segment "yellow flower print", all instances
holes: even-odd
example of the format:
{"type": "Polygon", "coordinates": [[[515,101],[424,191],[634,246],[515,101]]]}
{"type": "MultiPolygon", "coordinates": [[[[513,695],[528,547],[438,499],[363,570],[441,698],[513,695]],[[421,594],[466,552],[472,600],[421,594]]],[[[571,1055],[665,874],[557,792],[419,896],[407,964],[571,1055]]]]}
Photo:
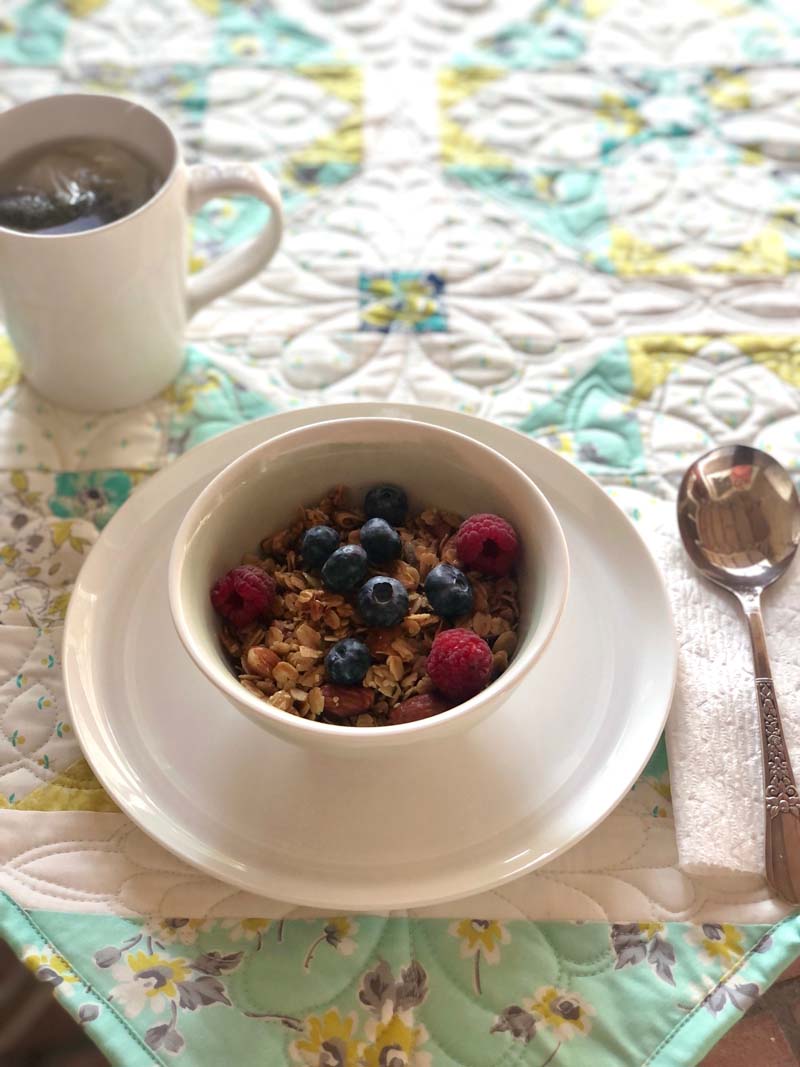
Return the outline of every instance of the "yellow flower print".
{"type": "Polygon", "coordinates": [[[342,955],[347,956],[352,955],[356,947],[356,942],[353,937],[358,929],[358,923],[345,916],[341,916],[328,919],[322,933],[310,946],[303,963],[303,970],[308,972],[318,946],[324,942],[331,946],[342,955]]]}
{"type": "Polygon", "coordinates": [[[70,598],[70,592],[66,592],[54,598],[48,605],[47,612],[48,619],[47,623],[42,625],[49,625],[50,619],[55,620],[63,620],[65,617],[70,598]]]}
{"type": "Polygon", "coordinates": [[[262,948],[264,934],[269,930],[272,920],[258,917],[256,918],[234,919],[227,919],[222,922],[221,927],[228,931],[229,938],[233,943],[240,940],[255,941],[257,950],[262,948]]]}
{"type": "Polygon", "coordinates": [[[362,1061],[365,1067],[384,1067],[388,1064],[397,1064],[403,1067],[429,1067],[431,1060],[429,1052],[420,1051],[420,1047],[428,1040],[428,1033],[423,1025],[414,1026],[411,1013],[393,1014],[387,1022],[372,1020],[366,1024],[366,1035],[369,1041],[364,1050],[362,1061]]]}
{"type": "Polygon", "coordinates": [[[171,956],[156,936],[159,931],[163,937],[182,934],[185,938],[216,925],[216,919],[167,918],[149,921],[141,926],[129,925],[127,938],[119,945],[105,945],[93,953],[93,961],[96,967],[111,974],[117,983],[109,990],[108,999],[130,1019],[145,1015],[144,1042],[153,1051],[161,1050],[177,1055],[185,1046],[185,1039],[179,1029],[179,1017],[184,1012],[194,1012],[218,1005],[232,1006],[223,977],[238,969],[244,956],[243,951],[226,953],[214,950],[200,952],[196,957],[171,956]],[[158,1015],[168,1012],[168,1018],[148,1026],[150,1012],[158,1015]],[[145,947],[132,951],[140,942],[145,947]]]}
{"type": "Polygon", "coordinates": [[[0,559],[7,565],[12,565],[19,556],[19,550],[11,545],[4,545],[0,550],[0,559]]]}
{"type": "Polygon", "coordinates": [[[181,958],[169,958],[156,953],[148,954],[141,950],[135,953],[131,953],[127,958],[128,965],[135,978],[144,978],[152,975],[152,984],[147,987],[147,995],[151,997],[161,994],[170,998],[176,997],[178,992],[175,984],[189,978],[190,974],[188,960],[181,958]]]}
{"type": "Polygon", "coordinates": [[[595,1010],[577,994],[560,990],[554,987],[543,987],[536,991],[534,1000],[523,1001],[524,1007],[535,1017],[539,1025],[552,1029],[561,1042],[567,1041],[578,1035],[587,1035],[591,1029],[590,1016],[595,1014],[595,1010]]]}
{"type": "Polygon", "coordinates": [[[144,932],[149,935],[160,945],[171,944],[177,941],[184,945],[194,944],[199,933],[209,929],[213,924],[213,920],[170,917],[155,920],[147,926],[144,932]]]}
{"type": "Polygon", "coordinates": [[[638,924],[640,932],[644,937],[648,941],[664,931],[665,925],[663,922],[648,922],[638,924]]]}
{"type": "Polygon", "coordinates": [[[27,948],[23,954],[23,962],[37,979],[59,989],[62,994],[68,995],[72,994],[72,988],[79,980],[63,957],[57,954],[41,949],[27,948]]]}
{"type": "Polygon", "coordinates": [[[313,1067],[330,1064],[336,1067],[362,1067],[361,1051],[362,1047],[355,1034],[357,1019],[355,1012],[341,1017],[336,1009],[331,1009],[321,1017],[312,1015],[304,1020],[304,1036],[289,1044],[289,1053],[294,1062],[313,1067]]]}
{"type": "Polygon", "coordinates": [[[191,977],[189,961],[181,957],[172,958],[156,952],[148,953],[140,950],[129,954],[121,961],[111,967],[111,973],[119,984],[112,989],[111,998],[120,1004],[129,1018],[135,1018],[147,1007],[160,1014],[170,1005],[174,1005],[179,995],[178,983],[184,982],[191,977]]]}
{"type": "Polygon", "coordinates": [[[500,962],[500,945],[510,943],[510,936],[505,926],[497,920],[463,919],[452,922],[448,929],[450,935],[459,939],[461,944],[460,953],[462,958],[473,957],[473,983],[476,994],[480,995],[482,991],[480,971],[480,962],[482,957],[490,966],[500,962]]]}
{"type": "MultiPolygon", "coordinates": [[[[395,973],[386,960],[381,959],[373,968],[363,974],[359,986],[348,985],[349,994],[357,1001],[358,1010],[342,1016],[337,1008],[303,1018],[276,1012],[245,1012],[245,1016],[272,1024],[278,1024],[297,1035],[288,1048],[292,1061],[310,1067],[431,1067],[431,1054],[421,1048],[430,1039],[425,1026],[415,1024],[414,1012],[426,999],[429,990],[427,973],[419,961],[412,959],[395,973]],[[364,1020],[364,1009],[369,1017],[364,1020]]],[[[341,934],[354,932],[352,920],[342,917],[327,923],[341,934]]]]}
{"type": "Polygon", "coordinates": [[[449,928],[450,934],[461,939],[461,954],[464,959],[481,951],[488,963],[496,964],[500,959],[499,945],[509,943],[510,937],[504,925],[495,920],[486,920],[464,919],[452,924],[449,928]]]}
{"type": "Polygon", "coordinates": [[[726,967],[733,963],[744,955],[743,936],[739,928],[731,924],[721,924],[705,923],[700,926],[689,931],[686,936],[688,942],[699,947],[701,956],[710,963],[719,963],[726,967]]]}
{"type": "Polygon", "coordinates": [[[105,5],[106,0],[66,0],[65,5],[70,15],[76,18],[84,18],[90,15],[97,10],[105,5]]]}
{"type": "Polygon", "coordinates": [[[214,370],[209,370],[208,375],[201,381],[193,381],[174,383],[167,387],[162,395],[165,400],[176,405],[176,414],[187,414],[193,411],[196,405],[197,397],[205,393],[213,392],[220,388],[220,376],[214,370]]]}

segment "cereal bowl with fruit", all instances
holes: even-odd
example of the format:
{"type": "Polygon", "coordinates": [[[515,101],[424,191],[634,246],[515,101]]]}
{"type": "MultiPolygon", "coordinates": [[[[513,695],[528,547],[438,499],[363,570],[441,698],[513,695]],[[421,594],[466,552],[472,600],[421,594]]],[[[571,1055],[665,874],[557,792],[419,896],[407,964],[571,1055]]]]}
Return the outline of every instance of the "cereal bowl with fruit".
{"type": "Polygon", "coordinates": [[[556,516],[543,494],[519,468],[475,439],[441,428],[400,419],[354,418],[310,425],[259,445],[227,466],[197,497],[177,531],[169,562],[169,602],[179,638],[199,670],[248,718],[287,741],[341,754],[412,743],[464,730],[499,708],[515,687],[530,681],[531,714],[535,714],[535,683],[529,672],[552,638],[565,603],[569,577],[567,547],[556,516]]]}

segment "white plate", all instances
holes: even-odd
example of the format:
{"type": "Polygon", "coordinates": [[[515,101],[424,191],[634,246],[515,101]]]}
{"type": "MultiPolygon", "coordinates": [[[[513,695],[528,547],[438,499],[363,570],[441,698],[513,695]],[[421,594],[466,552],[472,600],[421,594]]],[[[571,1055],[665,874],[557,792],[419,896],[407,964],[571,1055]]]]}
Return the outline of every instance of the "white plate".
{"type": "Polygon", "coordinates": [[[545,863],[577,841],[611,811],[636,779],[658,740],[668,712],[676,671],[676,647],[667,595],[655,564],[634,528],[598,486],[566,461],[518,433],[458,413],[409,405],[349,404],[293,411],[244,425],[189,452],[138,490],[103,533],[80,573],[67,616],[63,655],[67,696],[79,742],[99,779],[129,817],[174,853],[218,878],[257,893],[315,908],[373,910],[421,906],[486,890],[545,863]],[[571,556],[572,583],[564,616],[550,648],[507,705],[463,737],[443,740],[418,752],[340,759],[309,753],[272,737],[239,714],[205,680],[185,654],[173,629],[167,601],[167,563],[172,538],[189,504],[224,464],[262,440],[318,419],[350,416],[355,413],[432,422],[477,437],[520,465],[546,494],[561,520],[571,556]]]}

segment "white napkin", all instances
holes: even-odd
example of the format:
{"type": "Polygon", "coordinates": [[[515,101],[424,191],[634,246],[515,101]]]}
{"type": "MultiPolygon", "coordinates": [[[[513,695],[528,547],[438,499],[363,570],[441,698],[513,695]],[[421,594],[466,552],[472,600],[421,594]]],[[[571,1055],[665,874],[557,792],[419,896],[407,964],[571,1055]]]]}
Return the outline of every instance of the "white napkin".
{"type": "MultiPolygon", "coordinates": [[[[764,875],[764,807],[759,728],[750,645],[746,623],[734,598],[700,576],[687,559],[677,529],[674,505],[660,504],[643,509],[641,530],[661,566],[671,598],[679,646],[678,684],[666,731],[671,786],[680,868],[692,875],[764,875]]],[[[763,610],[776,692],[795,774],[800,775],[800,561],[795,560],[786,575],[763,595],[763,610]]]]}

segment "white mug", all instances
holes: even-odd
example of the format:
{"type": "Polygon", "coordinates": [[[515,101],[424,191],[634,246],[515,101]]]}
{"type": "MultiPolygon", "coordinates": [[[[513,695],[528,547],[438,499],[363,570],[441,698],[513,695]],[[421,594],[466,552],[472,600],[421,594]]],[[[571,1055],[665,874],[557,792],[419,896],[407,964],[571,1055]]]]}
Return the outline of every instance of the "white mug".
{"type": "Polygon", "coordinates": [[[200,307],[255,275],[270,259],[280,243],[283,224],[281,197],[276,181],[249,164],[211,164],[186,167],[173,131],[150,110],[121,98],[90,93],[44,97],[0,113],[0,161],[49,142],[75,137],[109,139],[130,148],[153,164],[165,178],[159,190],[140,208],[110,224],[76,233],[50,235],[21,232],[0,226],[0,311],[28,382],[48,400],[71,409],[100,412],[135,405],[150,399],[170,383],[182,365],[185,322],[200,307]],[[271,209],[266,225],[249,242],[228,252],[187,280],[189,215],[213,197],[247,193],[265,202],[271,209]]]}

